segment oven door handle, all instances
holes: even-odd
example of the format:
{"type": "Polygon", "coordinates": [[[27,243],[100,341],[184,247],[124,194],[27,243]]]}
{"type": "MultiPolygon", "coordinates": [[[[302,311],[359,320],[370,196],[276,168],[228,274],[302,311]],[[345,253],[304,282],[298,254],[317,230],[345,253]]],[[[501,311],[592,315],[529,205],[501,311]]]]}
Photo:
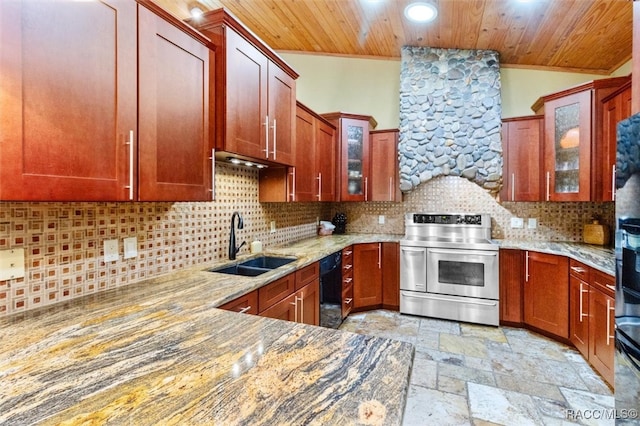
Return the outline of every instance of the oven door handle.
{"type": "Polygon", "coordinates": [[[489,257],[497,257],[498,253],[497,251],[490,251],[492,252],[473,250],[467,250],[445,249],[441,249],[427,248],[428,253],[446,254],[467,255],[477,255],[489,257]]]}

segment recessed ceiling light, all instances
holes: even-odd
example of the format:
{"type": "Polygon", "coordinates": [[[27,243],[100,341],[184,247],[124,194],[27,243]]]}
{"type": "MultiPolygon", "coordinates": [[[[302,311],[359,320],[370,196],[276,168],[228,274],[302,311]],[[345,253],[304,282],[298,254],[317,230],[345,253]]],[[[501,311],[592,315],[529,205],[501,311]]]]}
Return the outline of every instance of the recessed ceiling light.
{"type": "Polygon", "coordinates": [[[437,9],[433,4],[429,3],[419,2],[415,2],[417,3],[412,3],[407,6],[404,11],[405,16],[411,21],[423,23],[424,22],[429,22],[435,19],[437,15],[437,9]]]}
{"type": "Polygon", "coordinates": [[[191,17],[196,19],[201,17],[203,15],[204,11],[202,7],[197,3],[194,2],[189,5],[189,11],[191,15],[191,17]]]}

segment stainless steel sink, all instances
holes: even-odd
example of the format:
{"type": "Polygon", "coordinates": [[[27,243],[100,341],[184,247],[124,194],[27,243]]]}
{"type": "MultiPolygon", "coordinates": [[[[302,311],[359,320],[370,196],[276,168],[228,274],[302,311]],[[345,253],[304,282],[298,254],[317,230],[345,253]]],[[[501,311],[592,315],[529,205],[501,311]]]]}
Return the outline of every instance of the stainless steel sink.
{"type": "Polygon", "coordinates": [[[224,267],[208,269],[209,272],[215,272],[234,275],[248,276],[252,277],[257,276],[279,267],[295,261],[295,258],[290,258],[267,256],[261,256],[233,265],[224,267]]]}

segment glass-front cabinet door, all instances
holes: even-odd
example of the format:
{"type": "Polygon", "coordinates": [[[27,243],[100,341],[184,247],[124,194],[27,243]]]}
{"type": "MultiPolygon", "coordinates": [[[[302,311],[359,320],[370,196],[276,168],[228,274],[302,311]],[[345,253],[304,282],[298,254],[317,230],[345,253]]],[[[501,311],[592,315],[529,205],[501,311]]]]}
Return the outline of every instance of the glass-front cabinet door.
{"type": "Polygon", "coordinates": [[[590,176],[591,164],[591,100],[592,92],[589,90],[548,101],[545,105],[545,187],[546,193],[544,198],[548,201],[589,201],[591,188],[590,176]]]}
{"type": "Polygon", "coordinates": [[[374,129],[377,123],[371,116],[339,112],[322,114],[323,117],[336,126],[339,135],[338,148],[339,152],[338,159],[338,172],[339,176],[337,185],[339,201],[366,201],[370,200],[371,180],[370,171],[371,167],[370,148],[370,130],[374,129]]]}

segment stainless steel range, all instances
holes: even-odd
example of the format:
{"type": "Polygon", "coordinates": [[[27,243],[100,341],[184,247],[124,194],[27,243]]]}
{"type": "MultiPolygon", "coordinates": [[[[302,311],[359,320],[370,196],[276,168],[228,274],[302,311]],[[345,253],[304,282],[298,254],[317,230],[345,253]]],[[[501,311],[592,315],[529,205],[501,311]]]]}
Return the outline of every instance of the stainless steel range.
{"type": "Polygon", "coordinates": [[[400,289],[400,312],[409,314],[492,325],[499,325],[499,250],[497,245],[491,242],[491,217],[487,214],[454,214],[410,213],[405,216],[405,236],[400,242],[400,289]]]}

